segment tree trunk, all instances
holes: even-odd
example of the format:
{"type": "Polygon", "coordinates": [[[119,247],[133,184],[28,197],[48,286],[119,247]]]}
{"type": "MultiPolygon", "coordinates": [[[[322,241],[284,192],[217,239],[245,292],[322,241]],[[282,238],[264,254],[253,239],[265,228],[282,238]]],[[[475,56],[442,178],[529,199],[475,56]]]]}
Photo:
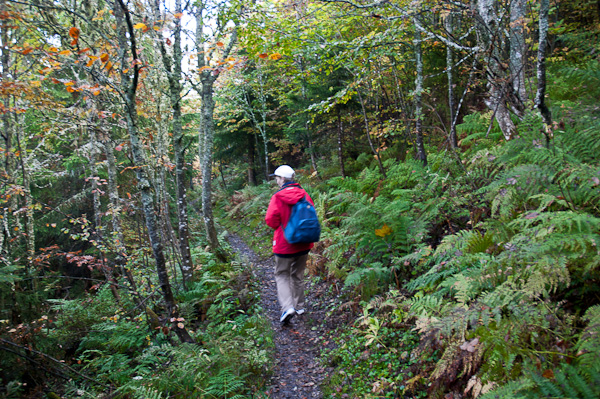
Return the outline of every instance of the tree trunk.
{"type": "Polygon", "coordinates": [[[252,186],[256,186],[257,182],[255,166],[255,145],[253,140],[255,135],[248,135],[248,169],[247,167],[248,184],[252,186]]]}
{"type": "MultiPolygon", "coordinates": [[[[26,251],[27,256],[26,269],[27,276],[30,277],[32,272],[33,264],[33,260],[35,256],[35,233],[34,216],[33,199],[31,194],[30,179],[29,171],[26,166],[28,160],[25,158],[27,154],[26,148],[23,148],[22,144],[23,133],[22,129],[25,124],[23,120],[19,121],[18,119],[18,115],[16,115],[17,120],[15,124],[15,129],[17,145],[17,149],[19,153],[20,170],[22,178],[22,182],[24,203],[23,207],[25,210],[25,229],[26,251]]],[[[32,285],[32,289],[36,290],[37,280],[34,279],[32,285]]]]}
{"type": "MultiPolygon", "coordinates": [[[[449,135],[448,140],[451,148],[456,149],[458,145],[456,127],[456,119],[459,115],[455,115],[455,104],[454,81],[455,72],[454,71],[454,54],[451,46],[446,46],[446,69],[448,85],[448,98],[450,130],[448,134],[449,135]]],[[[446,17],[445,24],[445,28],[449,35],[453,34],[454,27],[453,24],[454,22],[452,14],[446,17]]]]}
{"type": "Polygon", "coordinates": [[[477,0],[477,5],[478,13],[481,18],[478,28],[478,38],[481,51],[485,52],[486,69],[487,79],[488,97],[485,101],[488,108],[493,111],[493,114],[506,140],[510,140],[515,132],[516,128],[512,121],[507,103],[507,97],[508,93],[507,88],[508,82],[503,70],[502,62],[504,58],[502,55],[503,45],[503,35],[501,31],[502,27],[498,25],[499,19],[496,11],[497,5],[497,0],[477,0]]]}
{"type": "Polygon", "coordinates": [[[546,57],[548,24],[549,0],[541,0],[539,20],[539,43],[537,57],[537,87],[535,101],[535,106],[540,112],[546,127],[546,134],[547,140],[551,138],[552,130],[551,132],[552,120],[551,113],[545,102],[546,82],[546,57]]]}
{"type": "Polygon", "coordinates": [[[337,137],[338,157],[340,165],[340,169],[342,178],[345,178],[346,176],[344,161],[343,154],[343,129],[340,110],[339,105],[337,108],[337,123],[338,121],[337,137]]]}
{"type": "Polygon", "coordinates": [[[203,78],[201,95],[202,101],[202,124],[203,130],[202,135],[204,143],[204,150],[201,161],[202,179],[202,206],[203,216],[207,238],[211,248],[217,256],[222,257],[224,256],[220,247],[214,222],[212,206],[212,169],[213,155],[212,151],[214,144],[214,122],[213,118],[214,110],[213,85],[214,81],[210,75],[204,79],[203,78]]]}
{"type": "MultiPolygon", "coordinates": [[[[163,245],[155,214],[154,203],[151,187],[143,151],[143,145],[140,139],[137,124],[136,93],[140,68],[138,63],[134,61],[132,77],[127,73],[121,73],[122,90],[124,95],[125,105],[125,114],[134,162],[136,166],[136,175],[142,200],[142,208],[145,216],[148,233],[155,261],[158,278],[167,310],[169,319],[175,321],[178,317],[178,311],[170,285],[163,249],[163,245]]],[[[115,2],[114,14],[117,21],[119,46],[121,54],[121,65],[132,65],[127,56],[129,52],[134,60],[138,59],[134,30],[129,11],[122,0],[115,2]]],[[[172,322],[172,327],[182,342],[194,342],[187,330],[176,322],[172,322]]]]}
{"type": "MultiPolygon", "coordinates": [[[[200,87],[195,87],[201,98],[201,126],[200,139],[202,151],[200,155],[200,160],[202,172],[202,209],[206,233],[209,244],[214,254],[222,261],[226,261],[226,256],[219,243],[213,217],[212,204],[212,169],[215,125],[214,127],[214,109],[213,86],[219,75],[219,69],[207,70],[208,62],[207,55],[203,48],[204,39],[204,5],[201,1],[196,6],[196,39],[198,54],[198,67],[200,71],[200,87]]],[[[235,27],[230,35],[228,46],[223,50],[222,58],[226,59],[232,51],[233,46],[237,40],[237,31],[235,27]]],[[[217,34],[224,34],[220,30],[217,34]]]]}
{"type": "Polygon", "coordinates": [[[525,40],[524,33],[526,0],[512,0],[510,4],[510,69],[512,84],[514,103],[514,112],[521,118],[525,109],[525,103],[527,100],[527,95],[525,83],[525,62],[526,58],[525,51],[525,40]]]}
{"type": "Polygon", "coordinates": [[[417,159],[421,161],[425,167],[427,165],[427,156],[424,148],[423,135],[423,113],[422,109],[423,77],[422,39],[420,30],[415,30],[415,49],[416,67],[415,90],[415,128],[417,152],[417,159]]]}

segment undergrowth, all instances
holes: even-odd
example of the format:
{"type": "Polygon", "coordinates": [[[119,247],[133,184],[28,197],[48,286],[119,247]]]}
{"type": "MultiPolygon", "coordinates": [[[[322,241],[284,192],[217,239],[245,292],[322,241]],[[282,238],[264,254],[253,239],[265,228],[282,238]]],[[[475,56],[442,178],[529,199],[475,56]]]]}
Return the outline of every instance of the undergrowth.
{"type": "MultiPolygon", "coordinates": [[[[589,125],[555,126],[551,140],[540,137],[541,119],[534,113],[525,116],[514,139],[506,142],[479,133],[487,130],[489,119],[474,115],[462,125],[465,148],[460,165],[455,157],[442,153],[431,155],[429,169],[409,160],[401,164],[386,160],[387,180],[373,167],[353,177],[304,182],[317,206],[323,227],[322,240],[313,250],[311,272],[317,272],[330,281],[342,281],[349,301],[361,302],[362,314],[354,326],[340,327],[337,349],[323,355],[326,362],[336,369],[323,390],[334,397],[441,397],[452,392],[489,398],[535,397],[541,395],[593,398],[597,393],[600,335],[597,310],[600,299],[600,166],[598,156],[599,130],[589,125]]],[[[273,187],[265,185],[237,192],[227,210],[243,234],[264,240],[272,233],[260,225],[273,187]]]]}
{"type": "MultiPolygon", "coordinates": [[[[126,302],[117,303],[109,288],[105,287],[83,299],[54,301],[53,305],[58,318],[47,329],[45,339],[53,342],[73,357],[67,365],[81,376],[94,376],[84,380],[75,379],[62,388],[62,394],[69,397],[95,397],[111,391],[114,397],[141,398],[191,397],[212,398],[247,398],[261,391],[271,370],[272,333],[268,322],[263,318],[259,304],[259,288],[251,277],[250,265],[237,262],[219,263],[211,253],[195,250],[195,257],[202,266],[202,270],[193,281],[187,282],[187,290],[177,291],[181,315],[177,321],[185,325],[196,342],[192,344],[181,344],[165,322],[156,315],[162,313],[160,299],[151,293],[146,297],[145,310],[126,302]]],[[[149,276],[148,287],[151,291],[158,286],[155,277],[149,276]]]]}

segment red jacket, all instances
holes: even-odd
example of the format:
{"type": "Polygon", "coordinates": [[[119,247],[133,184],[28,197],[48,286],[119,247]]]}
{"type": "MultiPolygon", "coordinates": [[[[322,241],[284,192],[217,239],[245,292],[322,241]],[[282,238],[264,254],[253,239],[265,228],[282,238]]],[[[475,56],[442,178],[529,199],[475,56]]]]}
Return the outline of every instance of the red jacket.
{"type": "Polygon", "coordinates": [[[283,230],[287,224],[291,214],[291,207],[306,195],[308,201],[314,206],[313,200],[298,183],[288,183],[273,195],[270,201],[265,218],[266,224],[275,230],[273,240],[273,254],[290,255],[310,250],[313,247],[314,243],[292,244],[288,243],[285,238],[283,230]]]}

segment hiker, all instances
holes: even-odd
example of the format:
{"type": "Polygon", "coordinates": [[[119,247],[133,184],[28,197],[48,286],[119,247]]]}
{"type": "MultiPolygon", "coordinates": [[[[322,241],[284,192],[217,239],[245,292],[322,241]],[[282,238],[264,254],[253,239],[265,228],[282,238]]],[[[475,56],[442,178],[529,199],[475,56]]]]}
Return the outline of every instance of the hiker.
{"type": "Polygon", "coordinates": [[[285,239],[284,229],[288,224],[292,210],[292,206],[304,198],[314,207],[313,201],[303,188],[294,181],[295,173],[289,165],[282,165],[277,168],[271,176],[275,176],[276,182],[280,188],[271,198],[265,218],[266,224],[275,230],[273,240],[273,252],[276,260],[275,275],[279,302],[282,313],[280,319],[281,324],[287,323],[295,314],[302,315],[305,311],[305,301],[303,280],[309,251],[313,246],[313,242],[292,244],[285,239]]]}

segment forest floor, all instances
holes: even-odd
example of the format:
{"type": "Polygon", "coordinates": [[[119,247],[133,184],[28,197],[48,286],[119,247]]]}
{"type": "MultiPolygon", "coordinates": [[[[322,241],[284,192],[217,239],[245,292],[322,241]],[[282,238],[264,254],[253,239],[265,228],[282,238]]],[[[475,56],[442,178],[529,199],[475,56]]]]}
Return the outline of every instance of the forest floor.
{"type": "Polygon", "coordinates": [[[274,256],[262,259],[236,235],[229,235],[229,243],[243,261],[252,264],[256,279],[261,282],[261,303],[266,317],[270,320],[274,334],[275,351],[274,356],[273,375],[266,385],[267,398],[276,399],[290,398],[299,399],[324,398],[320,386],[326,377],[331,371],[319,361],[321,351],[334,346],[332,338],[337,327],[349,322],[351,315],[347,312],[339,312],[340,298],[330,294],[331,285],[316,278],[307,278],[306,313],[294,317],[288,325],[283,325],[279,322],[280,312],[274,275],[274,256]]]}

